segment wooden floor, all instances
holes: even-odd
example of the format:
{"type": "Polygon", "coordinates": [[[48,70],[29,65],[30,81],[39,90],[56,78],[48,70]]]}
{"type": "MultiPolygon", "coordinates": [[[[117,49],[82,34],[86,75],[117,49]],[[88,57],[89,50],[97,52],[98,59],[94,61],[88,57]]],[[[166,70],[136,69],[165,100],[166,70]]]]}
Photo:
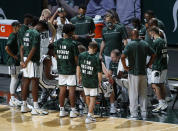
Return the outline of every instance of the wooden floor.
{"type": "Polygon", "coordinates": [[[89,131],[87,130],[94,131],[115,131],[113,130],[120,131],[178,131],[178,125],[153,122],[143,121],[138,120],[138,121],[131,120],[120,118],[110,118],[112,117],[106,118],[97,118],[97,122],[92,124],[86,124],[84,123],[85,119],[85,117],[81,117],[70,119],[69,117],[61,118],[58,116],[59,112],[50,112],[49,115],[43,116],[33,116],[32,117],[30,113],[25,114],[21,114],[19,110],[20,109],[10,108],[8,106],[0,105],[0,131],[66,131],[68,130],[73,131],[89,131]]]}

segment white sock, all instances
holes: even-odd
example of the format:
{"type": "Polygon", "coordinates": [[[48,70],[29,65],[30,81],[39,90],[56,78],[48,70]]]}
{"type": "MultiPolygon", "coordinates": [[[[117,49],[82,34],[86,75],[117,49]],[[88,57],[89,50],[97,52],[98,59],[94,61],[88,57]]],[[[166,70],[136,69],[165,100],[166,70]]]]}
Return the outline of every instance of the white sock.
{"type": "Polygon", "coordinates": [[[88,113],[88,116],[92,116],[92,113],[88,113]]]}
{"type": "Polygon", "coordinates": [[[15,96],[11,96],[11,100],[14,100],[15,98],[15,96]]]}
{"type": "Polygon", "coordinates": [[[23,106],[24,105],[27,105],[27,102],[26,101],[22,101],[23,106]]]}
{"type": "Polygon", "coordinates": [[[60,107],[60,111],[64,111],[64,107],[60,107]]]}
{"type": "Polygon", "coordinates": [[[34,108],[39,108],[38,102],[34,102],[34,108]]]}
{"type": "Polygon", "coordinates": [[[114,107],[114,103],[109,104],[112,106],[110,107],[114,107]]]}
{"type": "Polygon", "coordinates": [[[15,75],[11,75],[10,89],[10,94],[15,94],[15,91],[18,80],[18,77],[15,75]]]}

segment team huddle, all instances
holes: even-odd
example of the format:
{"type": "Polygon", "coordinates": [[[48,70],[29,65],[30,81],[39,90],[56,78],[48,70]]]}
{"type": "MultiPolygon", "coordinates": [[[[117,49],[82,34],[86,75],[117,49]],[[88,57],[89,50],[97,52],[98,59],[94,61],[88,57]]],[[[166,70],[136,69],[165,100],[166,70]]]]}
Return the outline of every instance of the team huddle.
{"type": "MultiPolygon", "coordinates": [[[[62,117],[69,115],[64,106],[67,90],[69,93],[69,98],[71,110],[69,116],[73,118],[77,117],[79,114],[76,108],[76,87],[79,86],[84,89],[80,95],[84,99],[87,115],[85,123],[95,122],[96,120],[93,113],[99,88],[102,88],[102,82],[104,77],[114,88],[120,87],[123,88],[128,96],[130,105],[130,118],[135,119],[139,118],[138,105],[140,105],[140,112],[142,120],[147,118],[147,89],[152,87],[159,102],[151,112],[159,112],[167,109],[168,105],[165,99],[166,97],[165,85],[167,78],[167,72],[168,58],[166,37],[164,31],[164,24],[158,19],[154,15],[152,11],[149,11],[144,14],[145,20],[145,25],[142,25],[139,19],[135,18],[132,21],[132,27],[129,32],[124,25],[120,23],[117,13],[113,10],[107,11],[104,18],[97,16],[98,20],[96,23],[92,18],[85,15],[86,7],[81,5],[78,11],[78,15],[70,20],[66,19],[66,11],[62,8],[57,9],[53,16],[51,16],[51,12],[47,9],[43,10],[40,19],[27,13],[24,17],[24,24],[17,22],[12,23],[13,31],[9,37],[5,48],[9,56],[8,63],[11,76],[10,90],[11,98],[9,104],[11,106],[21,106],[21,112],[26,113],[31,111],[31,115],[48,114],[46,110],[41,109],[38,103],[38,88],[41,83],[59,88],[59,103],[60,109],[59,116],[62,117]],[[22,102],[15,98],[15,91],[20,70],[23,74],[21,86],[22,94],[22,102]],[[96,34],[95,29],[95,25],[99,23],[103,23],[103,27],[100,35],[101,39],[95,39],[96,34]],[[27,98],[29,94],[29,87],[32,86],[33,105],[32,109],[28,107],[27,98]],[[55,66],[55,60],[57,64],[57,74],[52,73],[55,66]]],[[[110,113],[114,115],[118,110],[114,104],[115,100],[114,89],[109,96],[110,100],[110,113]]]]}

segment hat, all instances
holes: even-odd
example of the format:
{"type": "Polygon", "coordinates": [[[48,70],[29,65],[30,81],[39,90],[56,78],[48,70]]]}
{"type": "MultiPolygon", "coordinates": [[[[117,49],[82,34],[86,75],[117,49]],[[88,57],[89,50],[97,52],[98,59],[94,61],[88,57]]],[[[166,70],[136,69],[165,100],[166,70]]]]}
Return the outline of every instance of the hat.
{"type": "Polygon", "coordinates": [[[94,19],[93,19],[95,24],[99,23],[103,23],[103,20],[101,16],[100,15],[96,15],[94,19]]]}
{"type": "Polygon", "coordinates": [[[62,8],[58,8],[58,12],[64,12],[64,9],[62,8]]]}

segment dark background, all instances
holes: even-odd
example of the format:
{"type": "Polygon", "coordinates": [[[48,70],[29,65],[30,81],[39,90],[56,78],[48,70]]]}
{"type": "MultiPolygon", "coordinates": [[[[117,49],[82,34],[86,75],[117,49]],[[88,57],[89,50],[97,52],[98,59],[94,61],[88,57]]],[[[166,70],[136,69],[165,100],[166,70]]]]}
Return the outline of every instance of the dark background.
{"type": "Polygon", "coordinates": [[[177,29],[174,33],[173,31],[174,27],[173,15],[172,11],[173,13],[173,7],[176,0],[141,0],[142,4],[141,2],[142,11],[142,15],[143,17],[143,12],[146,10],[150,10],[150,9],[154,11],[156,16],[157,16],[157,18],[163,21],[165,25],[166,29],[165,30],[167,37],[169,46],[170,45],[178,45],[178,27],[177,29]]]}
{"type": "Polygon", "coordinates": [[[23,22],[23,18],[24,14],[29,13],[30,13],[35,16],[39,16],[38,17],[41,15],[42,7],[42,0],[0,0],[0,8],[2,8],[5,14],[8,19],[12,19],[19,20],[21,22],[23,22]]]}

